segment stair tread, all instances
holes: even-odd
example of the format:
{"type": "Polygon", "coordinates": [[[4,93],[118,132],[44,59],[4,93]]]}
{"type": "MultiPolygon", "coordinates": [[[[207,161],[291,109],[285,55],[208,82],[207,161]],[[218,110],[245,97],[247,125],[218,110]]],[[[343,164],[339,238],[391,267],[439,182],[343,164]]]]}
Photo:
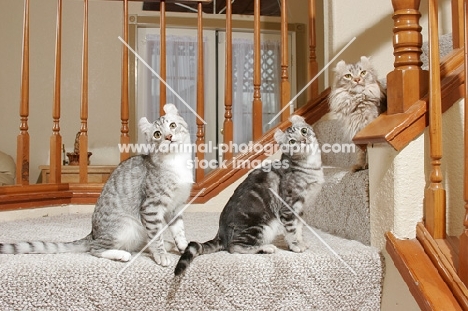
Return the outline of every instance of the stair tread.
{"type": "MultiPolygon", "coordinates": [[[[307,305],[321,310],[344,309],[374,310],[379,308],[383,269],[379,251],[362,243],[337,237],[315,230],[341,257],[356,272],[356,276],[305,227],[303,236],[310,249],[301,254],[281,250],[272,255],[242,255],[223,252],[198,257],[182,278],[173,278],[173,266],[179,255],[172,254],[173,265],[169,268],[163,268],[157,265],[146,255],[142,255],[117,278],[117,274],[126,264],[98,258],[86,254],[30,255],[0,255],[0,264],[2,271],[0,278],[0,303],[4,306],[12,306],[19,301],[32,305],[63,306],[71,305],[87,308],[98,306],[106,309],[128,304],[135,310],[157,305],[162,309],[185,309],[196,306],[202,309],[218,308],[225,309],[277,309],[283,307],[304,309],[307,305]],[[61,294],[51,296],[55,291],[61,294]]],[[[38,238],[51,241],[70,240],[82,237],[88,233],[91,227],[89,214],[56,216],[38,219],[0,223],[0,241],[9,241],[38,238]]],[[[218,226],[219,213],[185,213],[187,239],[205,240],[213,238],[218,226]]],[[[285,242],[279,241],[280,249],[285,242]]]]}

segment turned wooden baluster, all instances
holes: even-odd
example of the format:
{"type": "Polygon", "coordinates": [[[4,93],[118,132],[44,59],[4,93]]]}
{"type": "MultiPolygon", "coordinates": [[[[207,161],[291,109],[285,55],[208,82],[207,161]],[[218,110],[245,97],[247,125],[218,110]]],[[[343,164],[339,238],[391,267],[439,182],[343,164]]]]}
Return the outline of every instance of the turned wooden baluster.
{"type": "Polygon", "coordinates": [[[421,15],[419,11],[420,0],[392,0],[394,11],[393,20],[394,18],[393,39],[394,52],[395,60],[394,65],[395,69],[387,75],[388,114],[400,113],[404,112],[427,92],[428,72],[420,70],[422,63],[420,59],[422,42],[421,28],[419,21],[421,15]]]}
{"type": "MultiPolygon", "coordinates": [[[[167,74],[166,61],[166,5],[165,1],[161,1],[160,4],[160,76],[163,81],[166,81],[167,74]]],[[[160,102],[159,108],[160,116],[165,114],[163,108],[166,103],[167,99],[166,85],[160,80],[160,98],[159,102],[160,102]]]]}
{"type": "Polygon", "coordinates": [[[87,134],[88,128],[87,122],[88,116],[88,0],[84,0],[84,9],[83,32],[83,40],[82,63],[82,74],[81,97],[80,115],[81,123],[79,141],[79,179],[80,183],[87,183],[88,167],[87,168],[88,156],[88,138],[87,134]]]}
{"type": "Polygon", "coordinates": [[[463,5],[465,0],[452,0],[452,29],[453,47],[454,49],[463,47],[464,37],[464,13],[463,15],[464,9],[463,5]]]}
{"type": "MultiPolygon", "coordinates": [[[[464,195],[463,193],[465,204],[465,214],[463,222],[464,228],[463,232],[460,237],[459,254],[459,265],[458,274],[465,285],[468,285],[468,112],[468,83],[465,83],[464,108],[465,113],[464,114],[464,195]]],[[[464,40],[464,49],[465,81],[468,81],[468,41],[464,40]]],[[[468,36],[468,8],[465,4],[464,9],[464,33],[466,39],[468,36]]]]}
{"type": "Polygon", "coordinates": [[[261,94],[260,90],[261,86],[261,49],[260,32],[261,28],[260,23],[260,0],[254,0],[254,61],[253,86],[254,90],[253,95],[252,119],[253,133],[253,141],[257,140],[261,138],[263,131],[262,108],[261,94]]]}
{"type": "Polygon", "coordinates": [[[58,0],[57,7],[56,41],[55,52],[55,62],[54,85],[54,95],[52,116],[53,120],[52,135],[50,139],[50,172],[49,183],[61,183],[62,149],[62,138],[60,132],[60,116],[61,102],[60,98],[61,92],[61,51],[62,17],[62,0],[58,0]]]}
{"type": "MultiPolygon", "coordinates": [[[[203,32],[203,19],[202,2],[198,2],[197,30],[197,35],[198,39],[197,46],[198,44],[197,55],[197,100],[196,111],[198,115],[202,118],[204,118],[204,67],[203,32]]],[[[197,147],[205,142],[205,130],[203,121],[198,117],[196,121],[197,125],[197,138],[196,143],[197,147]]],[[[204,178],[204,170],[197,165],[196,174],[196,181],[199,182],[204,178]]],[[[197,148],[196,156],[199,162],[204,159],[204,155],[200,148],[197,148]]]]}
{"type": "Polygon", "coordinates": [[[24,5],[23,36],[22,67],[20,110],[20,126],[19,128],[20,132],[17,138],[17,150],[16,173],[16,183],[20,185],[29,185],[29,164],[30,154],[29,150],[30,144],[30,137],[28,131],[29,103],[29,0],[25,0],[24,5]]]}
{"type": "MultiPolygon", "coordinates": [[[[281,105],[280,109],[283,109],[289,102],[291,97],[290,84],[288,74],[288,58],[289,54],[288,47],[288,37],[287,0],[282,0],[281,3],[281,105]]],[[[289,107],[285,109],[281,115],[281,121],[287,121],[290,115],[290,111],[289,107]]]]}
{"type": "MultiPolygon", "coordinates": [[[[127,145],[130,143],[129,128],[129,58],[128,49],[124,44],[122,52],[122,63],[121,86],[121,126],[120,143],[123,145],[127,145]]],[[[128,31],[128,0],[123,0],[123,40],[128,43],[129,32],[128,31]]],[[[129,151],[120,153],[120,161],[126,160],[129,156],[129,151]]]]}
{"type": "MultiPolygon", "coordinates": [[[[316,23],[315,25],[316,17],[316,4],[315,0],[309,0],[309,18],[308,16],[309,22],[309,80],[313,79],[318,73],[318,65],[316,53],[316,23]]],[[[319,93],[319,88],[318,79],[316,79],[311,85],[308,92],[309,100],[312,100],[318,97],[319,93]]]]}
{"type": "Polygon", "coordinates": [[[437,0],[429,0],[429,64],[430,68],[429,95],[429,128],[430,148],[431,166],[430,183],[425,193],[425,225],[433,238],[438,239],[445,237],[446,218],[445,205],[445,191],[442,184],[442,172],[440,167],[442,155],[442,124],[441,101],[440,71],[438,29],[438,11],[437,0]]]}
{"type": "MultiPolygon", "coordinates": [[[[232,8],[231,1],[226,1],[226,40],[225,44],[226,48],[225,79],[225,108],[223,130],[223,144],[229,145],[233,140],[233,131],[232,108],[232,41],[232,8]]],[[[226,151],[223,156],[226,161],[232,159],[233,155],[231,148],[227,148],[230,150],[226,151]]]]}

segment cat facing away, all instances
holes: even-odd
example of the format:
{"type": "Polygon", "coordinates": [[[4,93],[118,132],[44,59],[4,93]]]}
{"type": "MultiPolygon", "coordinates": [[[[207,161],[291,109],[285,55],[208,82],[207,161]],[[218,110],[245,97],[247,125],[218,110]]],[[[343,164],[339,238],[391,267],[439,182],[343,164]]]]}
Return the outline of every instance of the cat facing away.
{"type": "MultiPolygon", "coordinates": [[[[168,266],[170,261],[165,248],[161,230],[181,209],[189,196],[193,181],[192,170],[189,165],[192,152],[180,147],[191,142],[186,122],[178,114],[177,107],[168,103],[164,107],[165,114],[152,123],[143,117],[139,122],[139,128],[145,135],[147,143],[154,148],[149,154],[133,156],[119,164],[108,179],[96,204],[92,219],[92,232],[87,236],[74,242],[21,242],[12,244],[0,243],[0,253],[6,254],[41,253],[87,252],[95,256],[125,262],[130,260],[132,252],[138,252],[159,233],[158,237],[147,248],[157,264],[168,266]]],[[[187,245],[183,220],[180,215],[169,226],[179,252],[183,252],[187,245]]]]}
{"type": "MultiPolygon", "coordinates": [[[[376,70],[373,67],[369,58],[362,56],[358,62],[354,64],[347,64],[343,61],[338,62],[334,70],[335,74],[334,82],[329,97],[329,106],[330,110],[342,124],[345,139],[351,141],[356,134],[375,119],[378,115],[386,110],[386,91],[383,85],[379,82],[376,70]]],[[[355,171],[367,168],[366,152],[358,148],[357,162],[351,169],[355,171]]]]}
{"type": "Polygon", "coordinates": [[[180,275],[185,271],[195,257],[223,250],[233,253],[249,254],[262,253],[274,253],[278,250],[272,243],[276,235],[283,234],[290,250],[294,252],[302,252],[307,248],[302,239],[302,224],[295,215],[301,215],[308,188],[312,185],[322,184],[324,180],[320,153],[314,131],[300,116],[294,115],[291,119],[292,125],[283,132],[279,129],[275,132],[274,137],[282,152],[281,160],[274,165],[254,169],[248,176],[236,189],[221,213],[219,221],[219,228],[215,238],[204,243],[190,242],[175,268],[174,275],[180,275]]]}

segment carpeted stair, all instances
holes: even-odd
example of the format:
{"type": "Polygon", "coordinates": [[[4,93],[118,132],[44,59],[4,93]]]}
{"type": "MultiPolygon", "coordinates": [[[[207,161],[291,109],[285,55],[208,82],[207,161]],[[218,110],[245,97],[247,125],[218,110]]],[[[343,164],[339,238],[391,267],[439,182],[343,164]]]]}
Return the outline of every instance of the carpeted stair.
{"type": "MultiPolygon", "coordinates": [[[[326,243],[333,249],[350,268],[345,265],[306,229],[303,236],[310,249],[300,255],[283,249],[272,255],[242,255],[223,252],[197,257],[183,276],[174,277],[173,272],[174,265],[164,268],[157,265],[146,255],[140,256],[118,276],[127,264],[98,258],[85,254],[13,255],[0,255],[0,310],[7,310],[378,310],[380,303],[382,268],[381,258],[376,250],[357,241],[347,240],[317,231],[326,243]]],[[[29,240],[39,238],[50,241],[71,240],[82,237],[90,231],[90,214],[78,214],[0,223],[0,241],[10,241],[29,240]]],[[[187,213],[185,217],[187,238],[202,241],[212,238],[217,231],[218,213],[187,213]]],[[[278,241],[278,245],[284,248],[284,241],[278,241]]],[[[178,255],[174,254],[171,259],[176,262],[178,255]]]]}
{"type": "Polygon", "coordinates": [[[325,182],[318,194],[310,192],[309,199],[304,214],[304,218],[311,226],[341,237],[359,241],[366,245],[370,245],[370,223],[368,169],[352,173],[350,169],[356,162],[356,153],[347,152],[346,145],[353,144],[348,141],[344,141],[339,122],[333,119],[318,121],[314,126],[314,130],[321,146],[329,145],[342,146],[341,152],[324,152],[333,148],[322,148],[322,163],[324,167],[325,182]]]}
{"type": "MultiPolygon", "coordinates": [[[[310,248],[305,253],[297,254],[286,250],[286,245],[282,239],[276,243],[281,249],[278,253],[270,255],[235,255],[221,252],[196,258],[183,277],[173,277],[174,266],[179,257],[175,252],[172,256],[173,263],[168,269],[156,265],[148,255],[144,254],[138,258],[119,275],[127,264],[96,258],[88,254],[23,255],[0,255],[0,310],[7,310],[193,310],[376,310],[380,308],[381,290],[383,275],[383,262],[378,250],[369,246],[369,226],[368,179],[367,170],[352,174],[348,168],[354,163],[354,154],[338,153],[322,153],[326,182],[319,190],[311,190],[304,218],[312,228],[304,228],[304,239],[310,248]],[[319,240],[314,234],[318,234],[323,241],[319,240]]],[[[68,241],[80,238],[89,233],[91,226],[91,215],[78,214],[0,223],[0,241],[7,242],[26,240],[68,241]]],[[[214,237],[218,226],[218,213],[193,213],[185,213],[186,233],[189,240],[205,241],[214,237]]],[[[341,143],[341,135],[336,120],[318,121],[314,127],[320,143],[341,143]]]]}

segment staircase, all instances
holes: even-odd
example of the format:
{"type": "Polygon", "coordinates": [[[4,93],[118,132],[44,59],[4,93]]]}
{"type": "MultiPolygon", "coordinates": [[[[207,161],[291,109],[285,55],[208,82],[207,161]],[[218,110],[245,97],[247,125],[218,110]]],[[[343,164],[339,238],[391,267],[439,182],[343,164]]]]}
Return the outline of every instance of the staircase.
{"type": "MultiPolygon", "coordinates": [[[[100,309],[107,310],[137,309],[180,310],[285,310],[376,310],[380,308],[381,291],[384,267],[379,251],[369,245],[369,226],[368,181],[367,170],[352,174],[348,169],[353,163],[353,154],[323,154],[326,182],[320,191],[311,192],[303,218],[315,229],[304,227],[304,239],[309,247],[303,254],[297,254],[286,250],[286,244],[282,239],[278,240],[279,252],[272,255],[244,255],[222,252],[198,257],[183,276],[177,277],[173,275],[173,266],[166,268],[158,266],[146,255],[140,256],[122,272],[127,264],[96,258],[87,254],[30,255],[0,255],[0,305],[9,310],[18,310],[38,308],[100,309]]],[[[67,215],[0,223],[0,241],[30,240],[40,238],[44,240],[57,241],[73,240],[85,236],[91,229],[90,214],[78,215],[67,215]]],[[[185,213],[187,239],[205,241],[216,235],[219,213],[185,213]]],[[[336,120],[318,121],[314,127],[320,143],[341,143],[336,120]]],[[[172,259],[174,265],[179,256],[173,252],[172,259]]]]}

